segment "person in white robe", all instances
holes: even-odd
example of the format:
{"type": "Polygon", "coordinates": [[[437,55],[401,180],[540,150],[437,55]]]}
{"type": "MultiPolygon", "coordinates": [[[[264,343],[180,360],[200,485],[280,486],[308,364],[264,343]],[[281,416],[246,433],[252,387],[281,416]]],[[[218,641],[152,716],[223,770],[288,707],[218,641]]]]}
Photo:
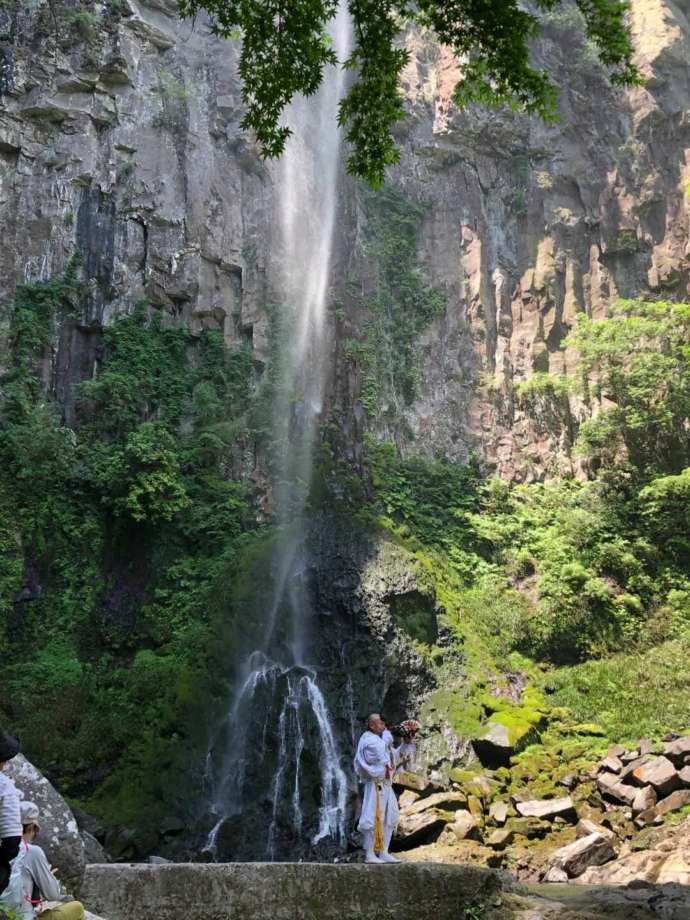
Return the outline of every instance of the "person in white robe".
{"type": "Polygon", "coordinates": [[[371,714],[367,721],[367,729],[360,738],[354,762],[355,773],[364,785],[362,805],[358,826],[363,838],[366,863],[391,863],[400,861],[389,853],[390,842],[399,818],[398,804],[392,785],[392,780],[397,767],[414,746],[404,742],[396,749],[392,736],[379,714],[371,714]]]}

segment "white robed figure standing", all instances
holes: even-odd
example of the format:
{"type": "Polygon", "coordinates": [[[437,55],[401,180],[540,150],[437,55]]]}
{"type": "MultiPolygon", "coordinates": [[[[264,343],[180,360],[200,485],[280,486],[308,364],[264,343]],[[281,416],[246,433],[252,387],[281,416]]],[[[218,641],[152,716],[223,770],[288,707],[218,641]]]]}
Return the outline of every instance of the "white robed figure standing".
{"type": "Polygon", "coordinates": [[[354,762],[355,773],[364,785],[362,806],[358,826],[363,838],[366,863],[391,863],[400,861],[389,853],[390,842],[399,818],[398,803],[391,784],[396,769],[403,759],[408,759],[416,745],[403,742],[397,749],[394,745],[392,734],[387,731],[385,723],[379,714],[374,713],[367,720],[367,729],[360,738],[354,762]]]}

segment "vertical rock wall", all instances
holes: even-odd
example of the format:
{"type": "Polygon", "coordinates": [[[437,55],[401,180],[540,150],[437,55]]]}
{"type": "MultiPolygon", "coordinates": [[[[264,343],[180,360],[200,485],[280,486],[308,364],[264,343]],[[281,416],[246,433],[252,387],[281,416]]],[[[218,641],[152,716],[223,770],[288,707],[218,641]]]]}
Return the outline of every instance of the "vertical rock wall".
{"type": "MultiPolygon", "coordinates": [[[[547,64],[561,88],[559,123],[552,125],[500,111],[457,111],[450,100],[458,68],[446,52],[411,34],[409,41],[413,56],[404,78],[412,115],[395,178],[410,196],[429,202],[429,216],[424,229],[423,259],[448,296],[448,310],[420,344],[427,357],[420,397],[405,413],[415,439],[404,447],[463,460],[476,449],[507,478],[532,479],[571,471],[568,424],[550,425],[525,415],[514,395],[514,384],[539,371],[572,375],[574,358],[561,344],[579,312],[601,318],[617,298],[687,299],[690,294],[690,26],[687,6],[675,0],[633,0],[631,22],[638,64],[646,85],[625,91],[612,88],[582,32],[580,16],[571,6],[544,17],[544,36],[536,48],[537,61],[547,64]]],[[[583,408],[571,404],[575,418],[583,408]]]]}
{"type": "MultiPolygon", "coordinates": [[[[448,300],[445,315],[430,325],[418,345],[424,357],[422,380],[413,404],[397,407],[405,422],[405,436],[382,421],[373,425],[381,436],[397,439],[402,449],[464,460],[476,450],[502,475],[518,479],[549,477],[571,469],[568,426],[529,417],[514,396],[514,384],[539,371],[573,373],[573,360],[561,342],[580,311],[600,317],[617,297],[688,298],[690,199],[690,23],[681,0],[632,0],[632,26],[645,86],[623,92],[612,89],[580,31],[579,15],[570,7],[548,16],[536,53],[562,84],[560,124],[552,125],[500,111],[456,111],[450,100],[457,67],[448,54],[414,32],[407,38],[414,55],[404,77],[411,118],[401,129],[402,160],[390,177],[408,198],[428,204],[421,234],[420,261],[448,300]]],[[[74,249],[81,250],[92,290],[83,316],[62,331],[52,365],[52,386],[70,415],[72,383],[93,373],[103,324],[144,298],[163,309],[171,322],[222,329],[229,344],[252,343],[259,373],[268,357],[265,271],[272,244],[272,178],[251,140],[239,127],[242,111],[236,71],[237,44],[214,38],[204,20],[179,22],[174,0],[119,0],[93,4],[88,14],[65,0],[10,0],[0,12],[0,218],[4,231],[0,259],[0,297],[6,301],[19,281],[47,277],[63,268],[74,249]]],[[[365,278],[358,187],[348,182],[341,225],[340,281],[365,278]]],[[[356,418],[349,434],[358,438],[362,427],[356,380],[343,371],[341,360],[333,377],[332,397],[335,410],[356,418]]],[[[357,330],[358,317],[346,317],[347,335],[357,330]]]]}

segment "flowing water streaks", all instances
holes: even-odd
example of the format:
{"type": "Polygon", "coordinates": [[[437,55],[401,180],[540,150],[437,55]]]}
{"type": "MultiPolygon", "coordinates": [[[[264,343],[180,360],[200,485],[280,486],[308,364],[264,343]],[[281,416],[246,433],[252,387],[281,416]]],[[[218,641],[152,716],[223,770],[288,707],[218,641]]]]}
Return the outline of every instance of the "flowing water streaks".
{"type": "MultiPolygon", "coordinates": [[[[323,693],[318,686],[314,669],[307,664],[306,606],[305,509],[312,473],[312,449],[322,409],[330,345],[325,334],[343,138],[336,124],[338,100],[344,95],[346,74],[341,67],[327,67],[320,90],[312,99],[295,98],[285,116],[293,133],[274,171],[277,238],[273,241],[270,275],[275,298],[288,317],[291,333],[281,365],[272,414],[273,438],[279,448],[274,457],[274,492],[276,519],[282,528],[275,545],[273,561],[274,593],[267,613],[262,646],[245,662],[232,705],[213,745],[224,752],[218,769],[212,749],[208,768],[213,790],[211,810],[216,820],[205,847],[215,857],[220,830],[229,816],[242,814],[251,756],[254,781],[260,768],[270,777],[271,817],[267,840],[267,856],[276,858],[280,831],[289,821],[292,838],[299,843],[305,830],[302,803],[303,762],[307,743],[318,750],[309,752],[318,762],[321,788],[317,829],[311,838],[314,844],[329,837],[342,846],[344,842],[348,782],[340,763],[337,745],[323,693]]],[[[346,7],[343,3],[329,30],[340,62],[348,58],[351,27],[346,7]]]]}

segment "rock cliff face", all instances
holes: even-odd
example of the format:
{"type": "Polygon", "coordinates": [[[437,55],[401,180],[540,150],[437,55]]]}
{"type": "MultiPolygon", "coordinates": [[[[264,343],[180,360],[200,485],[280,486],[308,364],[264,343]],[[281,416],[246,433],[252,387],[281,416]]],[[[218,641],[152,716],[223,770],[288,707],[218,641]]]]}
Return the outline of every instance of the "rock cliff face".
{"type": "Polygon", "coordinates": [[[415,53],[405,78],[413,119],[396,178],[410,193],[433,202],[424,230],[424,260],[448,294],[448,310],[442,321],[428,333],[423,344],[428,356],[422,396],[410,409],[407,418],[421,448],[461,459],[473,445],[505,476],[530,479],[553,474],[571,465],[564,453],[569,434],[568,424],[558,424],[556,436],[524,415],[512,386],[537,371],[572,373],[572,359],[561,343],[579,311],[600,318],[617,298],[686,299],[688,294],[690,207],[688,180],[690,22],[683,4],[659,0],[633,0],[632,29],[645,85],[624,93],[611,89],[577,27],[577,16],[566,10],[548,17],[536,55],[550,67],[561,87],[559,125],[495,112],[455,111],[449,99],[457,72],[444,51],[410,39],[415,53]]]}
{"type": "MultiPolygon", "coordinates": [[[[679,0],[633,0],[632,25],[645,85],[622,93],[611,88],[579,30],[578,13],[567,9],[548,17],[536,53],[562,84],[560,124],[550,125],[498,111],[456,111],[450,101],[456,67],[445,52],[413,33],[407,38],[414,55],[404,77],[411,118],[401,129],[402,161],[390,177],[409,199],[424,203],[419,255],[430,282],[442,291],[447,305],[416,344],[423,357],[416,394],[406,401],[387,394],[397,410],[391,423],[383,410],[374,428],[407,451],[441,455],[461,461],[476,451],[503,475],[518,479],[549,477],[572,466],[566,454],[573,421],[585,408],[574,404],[556,424],[526,415],[513,386],[536,371],[572,372],[572,360],[561,341],[580,311],[599,317],[617,297],[687,298],[688,293],[690,202],[690,72],[690,22],[679,0]]],[[[5,235],[0,260],[0,296],[5,300],[22,279],[46,278],[62,268],[75,248],[81,249],[92,292],[84,315],[63,328],[46,377],[71,416],[71,383],[89,376],[98,360],[102,325],[143,298],[162,308],[174,323],[223,329],[227,342],[252,344],[258,374],[268,359],[267,270],[272,244],[272,172],[239,126],[242,112],[235,70],[237,47],[214,37],[204,21],[179,22],[173,0],[122,0],[92,4],[90,12],[69,3],[13,2],[0,10],[0,212],[5,235]]],[[[372,283],[362,245],[361,188],[344,183],[336,279],[372,283]]],[[[330,403],[357,439],[362,430],[361,374],[337,347],[330,403]]],[[[337,337],[361,335],[361,318],[345,299],[345,318],[331,323],[337,337]]]]}
{"type": "MultiPolygon", "coordinates": [[[[632,0],[632,25],[645,85],[625,92],[612,90],[586,41],[575,8],[549,15],[536,54],[561,84],[561,121],[553,126],[502,111],[455,111],[451,102],[456,66],[446,53],[415,32],[406,37],[413,55],[403,78],[410,117],[400,128],[401,163],[391,172],[391,183],[417,224],[417,253],[400,266],[428,301],[428,316],[408,327],[407,356],[414,355],[407,388],[399,385],[390,327],[373,340],[370,309],[382,273],[368,242],[372,222],[367,189],[342,177],[329,331],[332,356],[326,415],[337,446],[357,463],[365,430],[396,443],[401,451],[465,462],[474,453],[507,479],[530,481],[577,471],[569,451],[577,420],[595,409],[570,398],[555,411],[529,412],[515,386],[537,372],[574,374],[574,359],[562,342],[580,312],[601,317],[619,296],[686,300],[690,294],[690,20],[680,0],[632,0]],[[375,409],[367,398],[371,354],[388,350],[389,375],[380,375],[375,409]]],[[[104,327],[144,299],[162,311],[166,323],[221,330],[229,347],[250,346],[256,380],[265,374],[274,344],[269,305],[281,300],[273,286],[276,169],[263,163],[251,138],[243,133],[236,44],[215,38],[204,20],[180,22],[174,0],[112,0],[75,5],[71,0],[5,0],[0,9],[0,304],[25,280],[47,279],[64,269],[73,253],[80,250],[90,291],[79,316],[64,319],[42,372],[46,386],[62,405],[68,424],[75,423],[74,385],[93,376],[102,357],[104,327]]],[[[404,715],[433,684],[432,672],[410,642],[409,627],[436,630],[435,611],[403,550],[332,521],[312,521],[309,592],[313,601],[314,651],[339,737],[352,742],[358,717],[382,704],[391,718],[404,715]]],[[[263,485],[266,460],[250,444],[233,470],[263,485]]],[[[0,356],[5,321],[0,314],[0,356]]]]}

